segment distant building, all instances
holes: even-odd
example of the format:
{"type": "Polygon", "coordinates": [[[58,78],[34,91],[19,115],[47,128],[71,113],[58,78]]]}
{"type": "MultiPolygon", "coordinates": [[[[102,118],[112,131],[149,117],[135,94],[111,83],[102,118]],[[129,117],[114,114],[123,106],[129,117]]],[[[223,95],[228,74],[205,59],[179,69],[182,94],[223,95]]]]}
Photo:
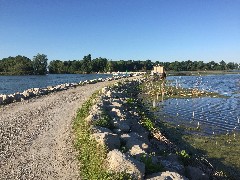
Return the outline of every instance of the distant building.
{"type": "Polygon", "coordinates": [[[162,78],[166,78],[166,74],[164,68],[164,66],[159,65],[155,65],[157,66],[154,66],[152,72],[151,70],[151,75],[159,75],[161,79],[162,78]]]}
{"type": "Polygon", "coordinates": [[[156,65],[158,66],[154,66],[152,72],[151,70],[151,75],[157,74],[160,75],[163,73],[164,73],[164,66],[156,65]]]}

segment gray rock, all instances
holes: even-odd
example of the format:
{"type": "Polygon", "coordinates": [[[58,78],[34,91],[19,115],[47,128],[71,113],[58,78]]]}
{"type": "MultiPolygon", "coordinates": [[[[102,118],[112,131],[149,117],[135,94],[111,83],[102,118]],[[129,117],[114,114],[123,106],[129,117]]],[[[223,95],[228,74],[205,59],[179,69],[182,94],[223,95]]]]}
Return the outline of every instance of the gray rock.
{"type": "Polygon", "coordinates": [[[124,122],[120,121],[119,120],[119,124],[118,122],[115,127],[118,129],[119,129],[124,133],[125,133],[129,132],[130,128],[129,125],[124,122]]]}
{"type": "Polygon", "coordinates": [[[104,127],[98,126],[94,126],[92,129],[93,132],[96,133],[102,133],[106,132],[108,133],[112,133],[114,132],[109,129],[104,127]]]}
{"type": "Polygon", "coordinates": [[[169,171],[173,171],[177,172],[181,174],[184,174],[185,170],[184,166],[180,163],[177,155],[175,154],[171,154],[165,157],[161,158],[161,163],[164,167],[165,169],[169,171]]]}
{"type": "Polygon", "coordinates": [[[23,95],[19,93],[15,93],[14,96],[14,101],[19,102],[21,101],[24,96],[23,95]]]}
{"type": "Polygon", "coordinates": [[[131,157],[129,157],[117,150],[111,150],[107,155],[106,163],[107,165],[107,169],[109,169],[109,171],[118,172],[124,172],[128,173],[135,179],[143,179],[145,172],[145,164],[131,157]]]}
{"type": "Polygon", "coordinates": [[[112,129],[113,133],[120,135],[124,133],[120,130],[122,129],[113,129],[113,131],[112,129]]]}
{"type": "Polygon", "coordinates": [[[186,167],[186,172],[187,176],[189,179],[200,180],[208,180],[209,178],[210,177],[206,174],[200,169],[195,167],[189,166],[186,167]]]}

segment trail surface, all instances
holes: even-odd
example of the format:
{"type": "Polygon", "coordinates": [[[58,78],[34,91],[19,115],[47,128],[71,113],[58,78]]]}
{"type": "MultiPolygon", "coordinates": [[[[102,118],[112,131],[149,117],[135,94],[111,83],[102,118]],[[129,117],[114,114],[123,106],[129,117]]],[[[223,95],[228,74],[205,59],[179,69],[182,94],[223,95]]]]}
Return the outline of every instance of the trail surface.
{"type": "Polygon", "coordinates": [[[14,103],[6,106],[0,107],[0,179],[48,179],[79,179],[79,169],[75,150],[74,152],[73,144],[72,123],[78,108],[91,96],[93,92],[104,86],[108,85],[113,82],[103,82],[95,84],[91,84],[67,90],[67,91],[56,92],[49,95],[18,103],[14,103]]]}

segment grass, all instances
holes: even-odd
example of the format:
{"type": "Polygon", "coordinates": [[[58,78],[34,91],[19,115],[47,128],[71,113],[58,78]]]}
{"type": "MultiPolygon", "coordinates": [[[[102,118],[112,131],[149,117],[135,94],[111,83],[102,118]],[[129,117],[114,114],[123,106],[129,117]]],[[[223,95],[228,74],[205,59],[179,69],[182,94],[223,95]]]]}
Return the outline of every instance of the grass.
{"type": "Polygon", "coordinates": [[[96,101],[97,96],[98,98],[98,93],[94,93],[90,99],[86,101],[78,111],[74,122],[75,142],[75,146],[78,152],[78,159],[80,162],[80,173],[81,179],[88,179],[93,180],[97,179],[108,180],[116,179],[117,180],[126,179],[130,179],[129,175],[125,173],[112,173],[107,171],[103,165],[107,155],[107,150],[105,146],[99,145],[96,141],[96,140],[91,137],[92,132],[91,131],[91,124],[87,123],[85,119],[89,114],[89,112],[91,108],[96,101]]]}
{"type": "Polygon", "coordinates": [[[232,133],[233,134],[226,135],[204,136],[188,135],[184,135],[183,138],[187,143],[191,144],[194,148],[199,150],[203,152],[207,155],[207,157],[218,170],[218,171],[222,171],[226,173],[230,179],[237,179],[240,175],[240,155],[239,157],[240,151],[240,133],[236,134],[232,133]]]}

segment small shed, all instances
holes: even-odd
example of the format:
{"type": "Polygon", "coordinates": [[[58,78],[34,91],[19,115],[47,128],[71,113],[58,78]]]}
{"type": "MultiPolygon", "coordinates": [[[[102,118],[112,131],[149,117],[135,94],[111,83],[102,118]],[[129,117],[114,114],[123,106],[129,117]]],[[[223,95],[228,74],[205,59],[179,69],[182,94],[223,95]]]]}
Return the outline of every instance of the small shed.
{"type": "Polygon", "coordinates": [[[157,65],[159,66],[154,66],[154,71],[153,69],[154,73],[158,74],[162,74],[164,71],[164,66],[163,66],[157,65]]]}
{"type": "Polygon", "coordinates": [[[154,66],[153,65],[153,70],[151,72],[152,76],[154,74],[163,74],[164,72],[164,66],[158,65],[154,66]]]}
{"type": "Polygon", "coordinates": [[[151,70],[151,75],[158,75],[162,78],[165,78],[166,76],[165,69],[164,71],[164,66],[159,65],[155,65],[157,66],[154,66],[152,72],[151,70]]]}

